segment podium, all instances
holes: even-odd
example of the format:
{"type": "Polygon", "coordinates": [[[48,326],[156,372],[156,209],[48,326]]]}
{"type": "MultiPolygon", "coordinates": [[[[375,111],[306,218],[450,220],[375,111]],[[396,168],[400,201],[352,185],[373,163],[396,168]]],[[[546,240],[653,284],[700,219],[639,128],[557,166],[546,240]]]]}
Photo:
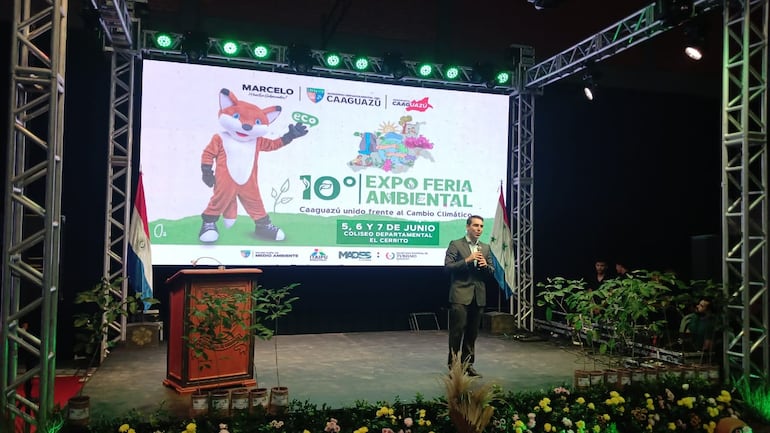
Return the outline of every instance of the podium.
{"type": "MultiPolygon", "coordinates": [[[[205,308],[196,302],[204,296],[219,296],[228,297],[233,291],[249,294],[257,289],[257,276],[263,272],[257,268],[233,269],[183,269],[167,279],[166,283],[170,285],[169,296],[169,314],[167,356],[167,373],[163,383],[181,393],[193,392],[197,390],[236,386],[241,387],[257,386],[253,376],[254,337],[245,335],[248,331],[237,325],[230,329],[232,336],[228,341],[218,342],[213,350],[205,349],[209,361],[203,364],[196,358],[183,337],[189,334],[193,310],[205,308]]],[[[244,312],[244,319],[249,327],[254,318],[248,314],[251,305],[238,305],[244,312]]]]}

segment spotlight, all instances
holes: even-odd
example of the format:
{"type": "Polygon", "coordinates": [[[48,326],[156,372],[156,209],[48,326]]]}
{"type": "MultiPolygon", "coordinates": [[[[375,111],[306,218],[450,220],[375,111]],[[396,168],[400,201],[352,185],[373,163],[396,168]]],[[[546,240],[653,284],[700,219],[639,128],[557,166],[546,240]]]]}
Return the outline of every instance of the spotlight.
{"type": "Polygon", "coordinates": [[[294,44],[288,48],[287,55],[289,66],[299,73],[304,73],[311,69],[313,60],[312,58],[311,51],[307,46],[296,44],[294,44]]]}
{"type": "Polygon", "coordinates": [[[512,76],[511,72],[509,71],[500,71],[496,74],[495,79],[495,84],[499,86],[504,86],[510,84],[512,76]]]}
{"type": "Polygon", "coordinates": [[[459,78],[460,74],[460,68],[456,66],[450,66],[445,69],[445,71],[444,75],[446,79],[451,80],[455,80],[459,78]]]}
{"type": "Polygon", "coordinates": [[[256,59],[265,59],[269,57],[271,53],[271,49],[268,45],[260,44],[259,45],[255,45],[252,49],[252,53],[256,59]]]}
{"type": "Polygon", "coordinates": [[[342,61],[342,59],[340,55],[336,53],[327,53],[324,57],[324,62],[327,67],[332,68],[337,68],[341,65],[342,61]]]}
{"type": "Polygon", "coordinates": [[[235,56],[239,53],[240,49],[240,45],[235,41],[229,40],[224,40],[221,45],[222,51],[225,55],[230,57],[235,56]]]}
{"type": "Polygon", "coordinates": [[[388,52],[383,57],[382,72],[387,75],[392,75],[393,79],[399,80],[403,78],[408,72],[406,66],[403,61],[401,54],[388,52]]]}
{"type": "Polygon", "coordinates": [[[353,66],[355,70],[360,71],[365,71],[369,68],[370,64],[369,60],[367,56],[357,56],[353,61],[353,66]]]}
{"type": "Polygon", "coordinates": [[[703,56],[705,39],[703,33],[703,26],[693,22],[689,22],[684,28],[684,32],[686,43],[684,53],[690,58],[697,61],[702,59],[703,56]]]}
{"type": "Polygon", "coordinates": [[[584,83],[583,91],[585,96],[589,101],[593,101],[594,99],[596,88],[596,83],[594,79],[594,75],[590,72],[583,75],[583,85],[584,83]]]}
{"type": "Polygon", "coordinates": [[[204,32],[198,31],[190,31],[185,33],[181,45],[181,52],[186,56],[188,61],[197,61],[207,56],[209,45],[210,44],[208,35],[204,32]]]}
{"type": "Polygon", "coordinates": [[[173,47],[174,41],[173,37],[168,33],[162,33],[160,32],[155,34],[154,39],[155,47],[161,49],[169,49],[173,47]]]}
{"type": "Polygon", "coordinates": [[[427,63],[423,63],[418,65],[417,69],[417,73],[419,77],[423,78],[427,78],[432,76],[433,74],[433,67],[431,64],[427,63]]]}

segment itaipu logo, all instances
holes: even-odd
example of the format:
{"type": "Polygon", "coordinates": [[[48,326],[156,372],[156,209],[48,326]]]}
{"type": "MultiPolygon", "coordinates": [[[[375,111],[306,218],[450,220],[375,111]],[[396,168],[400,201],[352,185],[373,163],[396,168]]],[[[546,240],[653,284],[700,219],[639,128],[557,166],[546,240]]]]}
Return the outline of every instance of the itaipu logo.
{"type": "Polygon", "coordinates": [[[313,252],[311,253],[309,258],[311,262],[314,261],[325,261],[329,258],[328,257],[325,253],[318,248],[315,248],[313,252]]]}
{"type": "Polygon", "coordinates": [[[306,91],[307,96],[311,102],[316,103],[322,101],[325,94],[325,90],[321,88],[307,88],[306,91]]]}

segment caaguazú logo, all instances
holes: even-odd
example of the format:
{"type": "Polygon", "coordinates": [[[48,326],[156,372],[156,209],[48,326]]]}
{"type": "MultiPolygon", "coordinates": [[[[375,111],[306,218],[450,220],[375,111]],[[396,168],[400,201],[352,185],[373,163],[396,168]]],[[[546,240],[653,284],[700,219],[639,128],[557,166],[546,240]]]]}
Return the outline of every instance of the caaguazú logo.
{"type": "Polygon", "coordinates": [[[317,103],[322,101],[325,94],[325,89],[319,88],[307,88],[306,90],[306,94],[309,100],[314,103],[317,103]]]}

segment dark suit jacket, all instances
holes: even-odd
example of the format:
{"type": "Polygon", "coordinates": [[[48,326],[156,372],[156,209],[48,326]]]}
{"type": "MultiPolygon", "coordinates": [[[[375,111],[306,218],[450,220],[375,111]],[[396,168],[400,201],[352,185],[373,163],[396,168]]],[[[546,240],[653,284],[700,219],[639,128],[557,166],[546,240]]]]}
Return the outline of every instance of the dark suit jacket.
{"type": "Polygon", "coordinates": [[[449,302],[469,305],[475,296],[477,305],[486,306],[486,287],[485,282],[494,274],[494,266],[489,245],[479,242],[479,247],[487,262],[487,266],[483,268],[476,268],[473,263],[466,264],[464,259],[472,254],[468,240],[465,237],[451,241],[446,252],[444,270],[450,274],[449,302]]]}

